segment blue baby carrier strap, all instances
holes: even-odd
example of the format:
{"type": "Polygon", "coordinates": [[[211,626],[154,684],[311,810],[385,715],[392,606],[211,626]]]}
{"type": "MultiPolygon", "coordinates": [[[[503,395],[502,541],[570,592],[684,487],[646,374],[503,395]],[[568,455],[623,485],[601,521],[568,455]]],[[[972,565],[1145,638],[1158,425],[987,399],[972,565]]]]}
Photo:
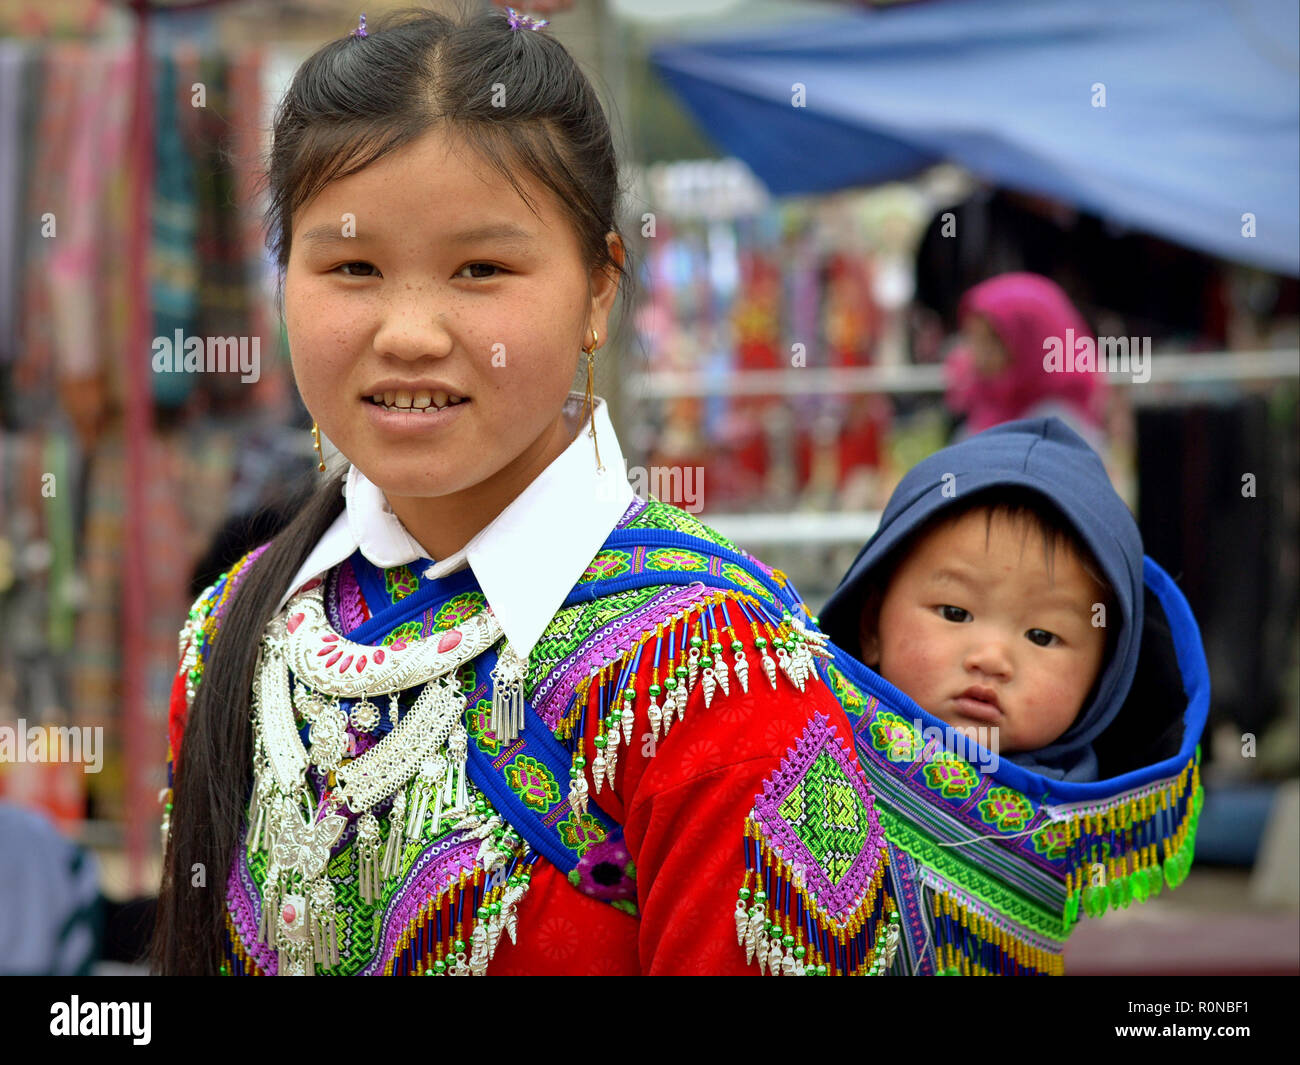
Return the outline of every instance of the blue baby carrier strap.
{"type": "MultiPolygon", "coordinates": [[[[570,778],[572,752],[559,742],[528,700],[524,701],[524,725],[516,738],[502,745],[500,752],[494,755],[482,749],[472,738],[468,745],[467,766],[470,778],[491,801],[498,812],[536,850],[565,874],[577,866],[582,854],[564,843],[559,827],[571,810],[567,796],[552,809],[542,811],[524,801],[522,795],[510,786],[506,773],[512,763],[528,758],[543,764],[562,788],[570,778]]],[[[484,697],[490,698],[492,689],[491,674],[498,661],[497,651],[490,649],[474,660],[478,678],[474,691],[468,694],[469,707],[473,707],[484,697]]],[[[589,796],[587,812],[605,829],[607,839],[621,835],[621,827],[589,796]]]]}

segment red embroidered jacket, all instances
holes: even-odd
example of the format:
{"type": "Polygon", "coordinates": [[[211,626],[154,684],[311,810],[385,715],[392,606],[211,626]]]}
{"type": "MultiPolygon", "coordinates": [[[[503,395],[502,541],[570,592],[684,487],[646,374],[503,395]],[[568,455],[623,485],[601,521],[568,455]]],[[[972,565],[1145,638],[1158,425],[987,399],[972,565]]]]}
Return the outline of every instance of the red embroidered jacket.
{"type": "MultiPolygon", "coordinates": [[[[878,953],[877,928],[895,904],[887,895],[884,844],[867,784],[853,752],[851,726],[833,693],[815,673],[802,691],[779,669],[773,687],[763,672],[753,635],[741,636],[750,668],[746,693],[733,673],[728,694],[718,690],[707,708],[702,684],[695,684],[683,718],[655,742],[647,716],[650,669],[626,682],[637,689],[632,745],[620,747],[615,788],[595,789],[597,686],[588,695],[587,779],[592,801],[624,828],[624,839],[568,876],[544,859],[535,864],[529,888],[518,906],[517,943],[503,935],[487,972],[504,975],[758,974],[753,948],[757,937],[785,945],[769,952],[773,960],[798,952],[800,962],[821,960],[829,972],[867,970],[878,953]],[[635,915],[575,887],[569,877],[611,887],[631,874],[635,881],[635,915]],[[739,941],[737,901],[745,887],[744,914],[752,934],[748,951],[739,941]],[[860,940],[858,954],[836,953],[827,931],[860,940]],[[756,892],[770,894],[766,908],[753,920],[756,892]],[[757,799],[767,794],[765,810],[753,821],[757,799]],[[772,917],[782,926],[773,935],[772,917]]],[[[180,751],[186,712],[184,668],[172,687],[169,734],[173,753],[180,751]]]]}

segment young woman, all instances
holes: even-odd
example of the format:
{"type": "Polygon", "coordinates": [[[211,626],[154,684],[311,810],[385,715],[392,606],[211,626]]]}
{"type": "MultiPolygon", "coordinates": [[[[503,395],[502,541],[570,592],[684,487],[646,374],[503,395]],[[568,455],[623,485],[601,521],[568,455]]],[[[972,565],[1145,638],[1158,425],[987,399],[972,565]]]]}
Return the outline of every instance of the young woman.
{"type": "Polygon", "coordinates": [[[160,971],[256,974],[711,973],[884,973],[899,943],[884,840],[843,710],[826,683],[824,642],[786,581],[679,509],[632,494],[604,402],[591,394],[592,364],[628,263],[615,221],[617,166],[606,121],[593,90],[563,47],[524,17],[491,11],[460,22],[417,12],[324,46],[299,69],[274,124],[269,227],[279,261],[295,382],[318,427],[346,458],[281,534],[244,557],[196,602],[181,636],[182,662],[171,701],[171,786],[154,963],[160,971]],[[587,394],[569,392],[581,352],[586,356],[587,394]],[[210,883],[193,887],[192,870],[202,865],[210,883]]]}

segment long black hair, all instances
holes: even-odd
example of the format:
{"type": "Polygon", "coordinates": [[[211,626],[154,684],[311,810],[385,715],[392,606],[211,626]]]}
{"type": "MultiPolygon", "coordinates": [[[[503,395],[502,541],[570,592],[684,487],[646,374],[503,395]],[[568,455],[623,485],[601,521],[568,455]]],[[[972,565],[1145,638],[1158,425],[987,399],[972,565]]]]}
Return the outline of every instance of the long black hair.
{"type": "MultiPolygon", "coordinates": [[[[438,127],[459,134],[533,206],[518,178],[525,173],[547,188],[571,221],[588,266],[617,273],[625,302],[631,277],[628,261],[614,259],[605,237],[617,227],[618,167],[608,122],[593,87],[562,44],[546,32],[512,28],[502,10],[463,12],[454,17],[422,9],[405,9],[376,22],[365,37],[343,37],[319,48],[298,70],[276,114],[266,180],[269,193],[266,221],[268,244],[279,264],[281,287],[289,259],[293,214],[332,181],[357,171],[438,127]],[[493,93],[498,82],[509,87],[505,94],[493,93]]],[[[342,474],[334,473],[301,502],[293,518],[243,575],[209,648],[204,670],[174,766],[170,840],[165,853],[151,960],[154,970],[168,974],[216,974],[225,954],[227,876],[235,853],[252,777],[251,688],[262,632],[307,555],[343,509],[342,474]],[[196,868],[203,868],[207,886],[193,887],[196,868]]]]}

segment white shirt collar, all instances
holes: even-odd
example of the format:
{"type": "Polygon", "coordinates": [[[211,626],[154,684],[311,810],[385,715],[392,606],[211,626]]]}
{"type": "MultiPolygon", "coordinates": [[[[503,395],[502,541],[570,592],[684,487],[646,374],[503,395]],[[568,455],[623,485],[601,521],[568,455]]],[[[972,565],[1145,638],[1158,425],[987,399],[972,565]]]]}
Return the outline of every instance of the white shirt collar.
{"type": "MultiPolygon", "coordinates": [[[[636,496],[627,480],[625,461],[603,399],[597,396],[593,418],[605,473],[596,470],[596,452],[585,420],[567,448],[514,500],[458,553],[435,563],[392,511],[382,491],[351,465],[343,486],[346,507],[304,561],[277,607],[277,613],[301,585],[333,568],[359,548],[371,563],[384,569],[426,559],[421,575],[432,580],[469,566],[513,648],[525,657],[636,496]]],[[[570,392],[563,409],[570,426],[581,419],[584,393],[570,392]]]]}

